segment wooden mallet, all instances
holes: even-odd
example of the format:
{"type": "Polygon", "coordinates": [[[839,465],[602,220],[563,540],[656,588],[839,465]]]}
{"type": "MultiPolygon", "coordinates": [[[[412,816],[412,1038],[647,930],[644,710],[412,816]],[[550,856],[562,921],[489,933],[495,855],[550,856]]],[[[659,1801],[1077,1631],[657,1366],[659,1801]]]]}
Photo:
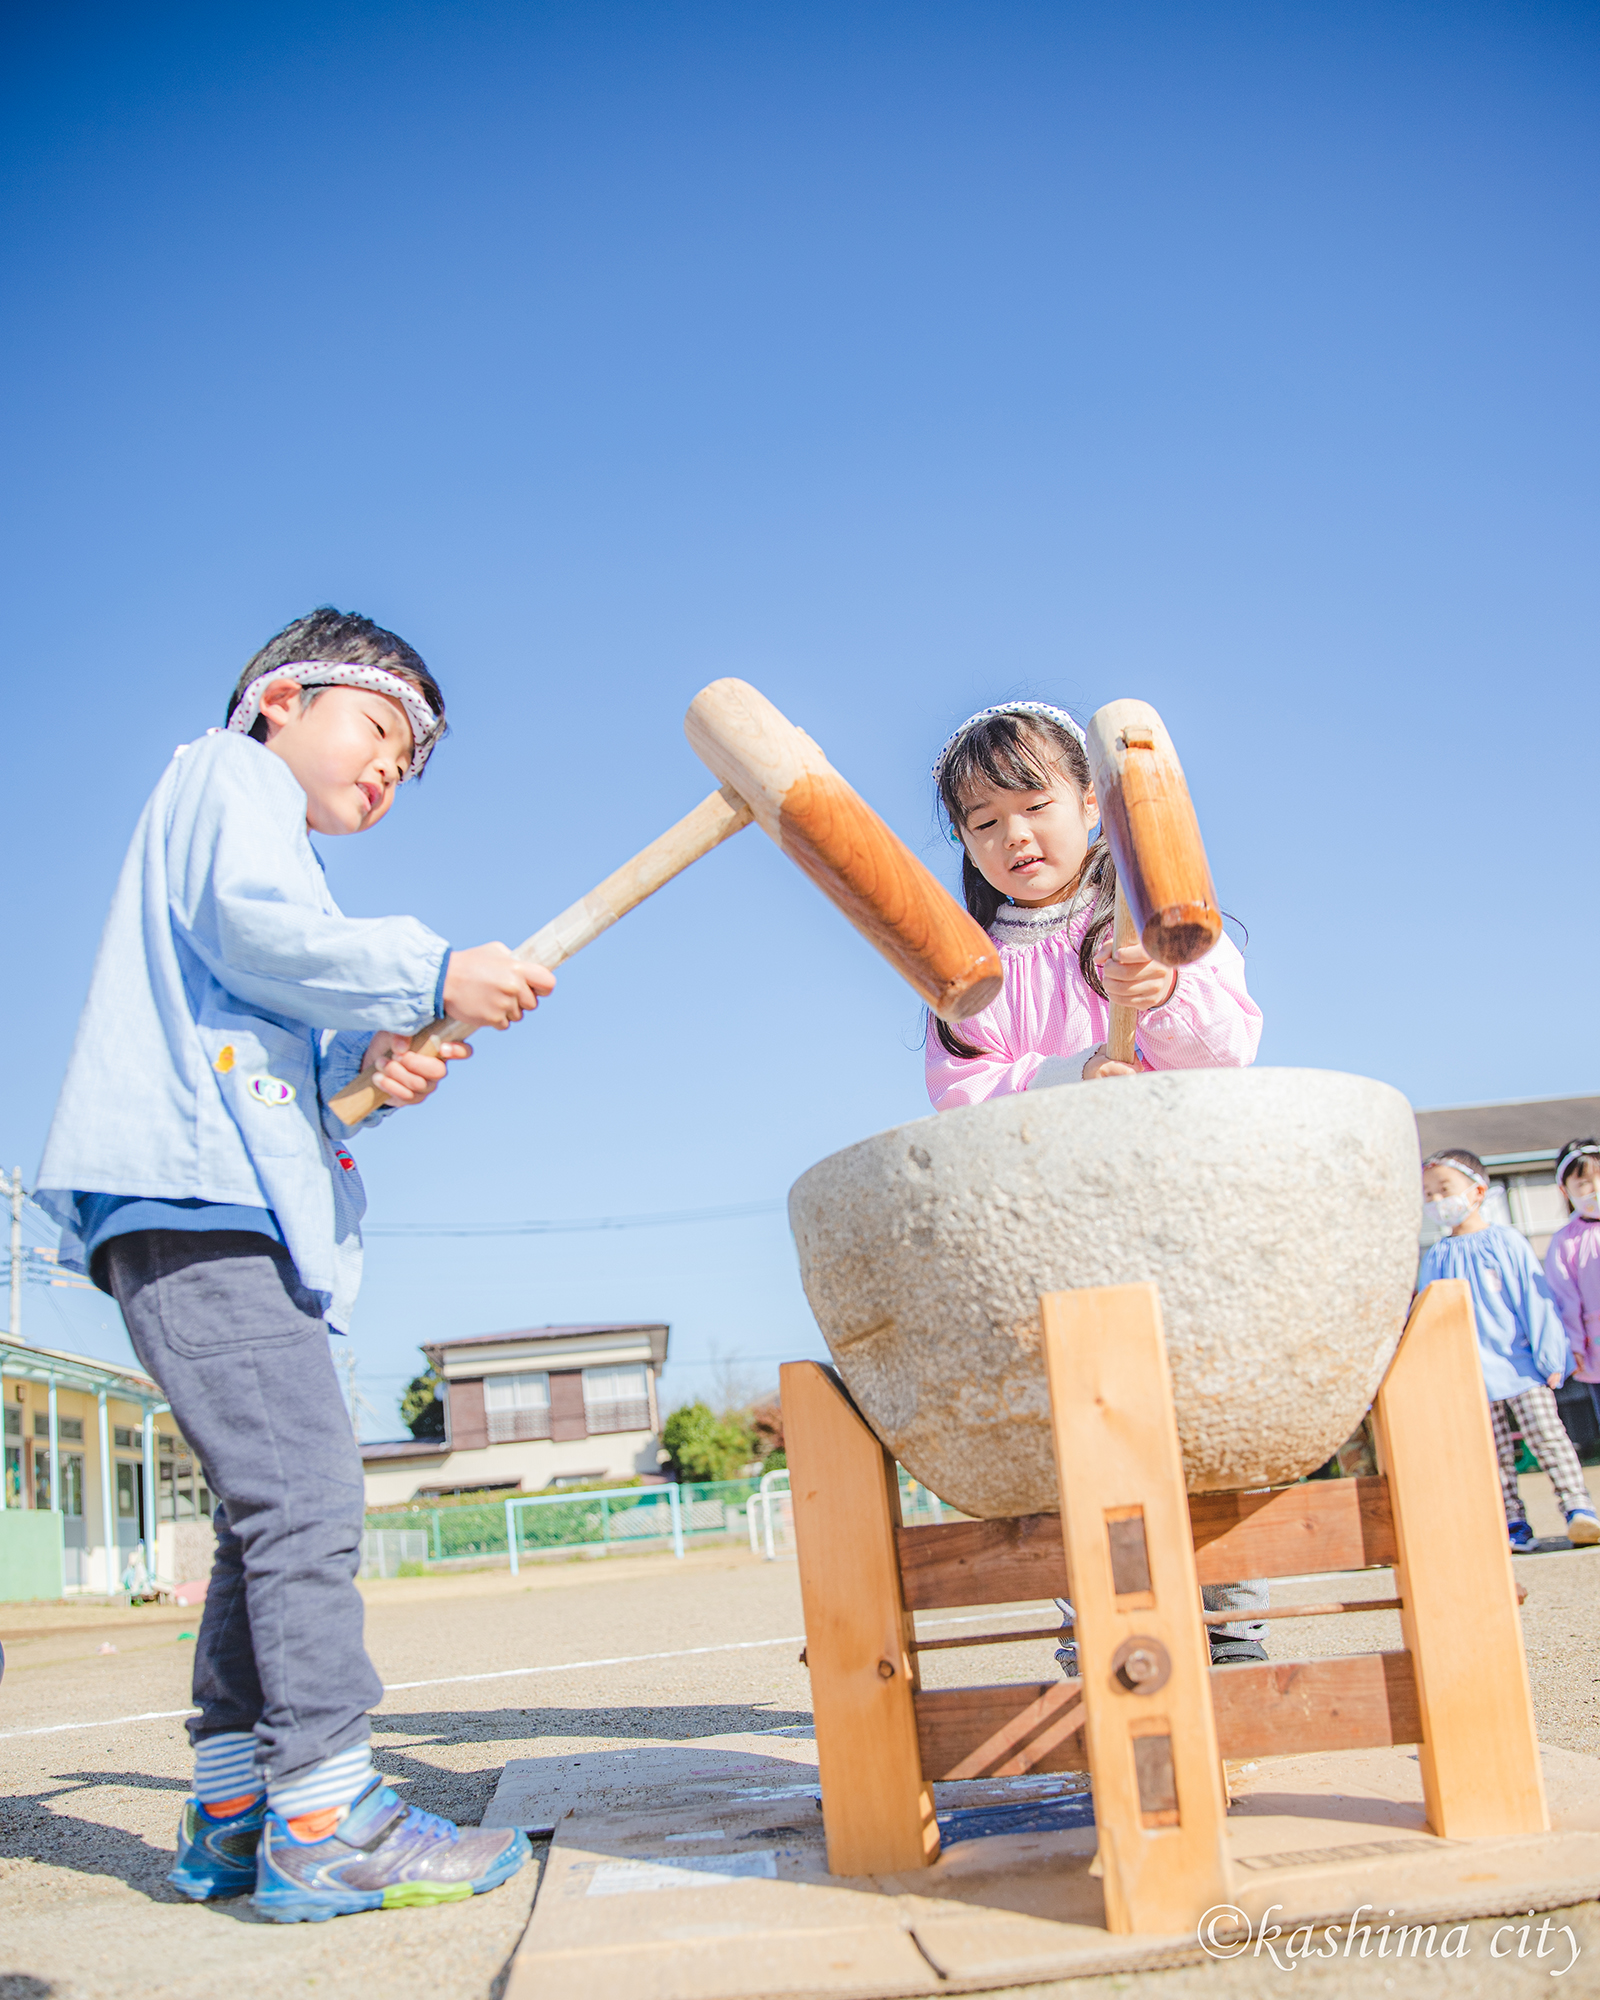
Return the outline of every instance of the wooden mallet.
{"type": "MultiPolygon", "coordinates": [[[[1159,964],[1176,969],[1202,958],[1220,938],[1222,923],[1200,832],[1182,768],[1170,736],[1153,706],[1137,700],[1118,700],[1098,709],[1087,726],[1087,749],[1103,830],[1118,873],[1114,946],[1136,941],[1159,964]]],[[[1133,1008],[1112,1006],[1106,1048],[1111,1060],[1134,1062],[1137,1013],[1133,1008]]]]}
{"type": "MultiPolygon", "coordinates": [[[[954,1023],[984,1009],[1003,983],[997,955],[987,935],[829,764],[819,747],[750,685],[726,678],[702,690],[691,705],[684,726],[696,753],[724,783],[692,812],[517,948],[515,958],[553,970],[664,884],[755,819],[897,969],[939,1017],[954,1023]]],[[[389,1101],[371,1080],[359,1077],[329,1101],[343,1123],[352,1128],[389,1101]]],[[[473,1032],[457,1021],[435,1021],[412,1037],[411,1049],[430,1053],[473,1032]]]]}

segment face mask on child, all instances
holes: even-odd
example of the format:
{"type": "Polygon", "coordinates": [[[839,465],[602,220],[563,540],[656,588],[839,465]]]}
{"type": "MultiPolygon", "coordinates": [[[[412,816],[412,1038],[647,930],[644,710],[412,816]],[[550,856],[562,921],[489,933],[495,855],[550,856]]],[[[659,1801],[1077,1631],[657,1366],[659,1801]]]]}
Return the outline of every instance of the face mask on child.
{"type": "Polygon", "coordinates": [[[1430,1225],[1446,1230],[1451,1230],[1466,1220],[1472,1211],[1473,1203],[1469,1197],[1457,1195],[1424,1203],[1424,1214],[1430,1225]]]}
{"type": "Polygon", "coordinates": [[[1600,1191],[1574,1197],[1575,1212],[1581,1217],[1588,1219],[1600,1219],[1600,1191]]]}

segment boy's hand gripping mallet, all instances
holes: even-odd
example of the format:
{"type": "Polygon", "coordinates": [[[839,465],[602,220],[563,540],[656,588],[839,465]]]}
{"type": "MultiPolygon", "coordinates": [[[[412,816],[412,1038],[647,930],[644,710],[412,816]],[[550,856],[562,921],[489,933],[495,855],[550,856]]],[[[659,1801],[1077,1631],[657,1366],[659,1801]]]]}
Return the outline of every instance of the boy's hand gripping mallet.
{"type": "MultiPolygon", "coordinates": [[[[1199,960],[1213,947],[1221,933],[1221,919],[1197,820],[1173,742],[1154,707],[1138,700],[1118,700],[1099,709],[1087,724],[1087,749],[1103,830],[1118,873],[1113,948],[1138,940],[1154,961],[1173,969],[1199,960]]],[[[1135,1059],[1136,1009],[1112,1006],[1105,1052],[1110,1059],[1131,1064],[1135,1059]]]]}
{"type": "MultiPolygon", "coordinates": [[[[724,784],[681,821],[515,950],[516,959],[554,969],[690,864],[755,819],[910,983],[939,1017],[954,1022],[982,1011],[1003,983],[997,955],[988,937],[830,765],[818,747],[751,686],[730,678],[708,686],[692,703],[684,724],[692,746],[724,784]]],[[[329,1101],[343,1123],[352,1128],[389,1101],[370,1078],[359,1077],[329,1101]]],[[[431,1023],[412,1038],[411,1049],[435,1054],[444,1043],[463,1040],[473,1031],[447,1019],[431,1023]]]]}

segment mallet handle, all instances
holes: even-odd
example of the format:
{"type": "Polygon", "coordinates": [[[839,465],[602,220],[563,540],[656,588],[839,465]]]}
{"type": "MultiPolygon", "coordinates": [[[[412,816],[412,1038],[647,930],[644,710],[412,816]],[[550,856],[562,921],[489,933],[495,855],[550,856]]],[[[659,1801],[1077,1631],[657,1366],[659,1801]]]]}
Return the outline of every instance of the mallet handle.
{"type": "MultiPolygon", "coordinates": [[[[574,955],[652,893],[747,824],[753,817],[750,807],[730,786],[723,785],[672,827],[518,947],[513,955],[521,962],[552,969],[574,955]]],[[[359,1077],[329,1101],[345,1126],[352,1128],[389,1101],[373,1082],[359,1077]]],[[[441,1044],[464,1040],[475,1031],[449,1019],[432,1022],[411,1038],[412,1051],[436,1053],[441,1044]]]]}
{"type": "Polygon", "coordinates": [[[913,987],[937,1016],[953,1024],[983,1010],[1000,990],[1003,975],[992,941],[828,762],[819,747],[752,686],[731,677],[712,684],[695,697],[684,722],[690,744],[710,769],[746,799],[761,826],[913,987]]]}
{"type": "MultiPolygon", "coordinates": [[[[1135,1059],[1135,1038],[1138,1016],[1135,1008],[1113,1004],[1111,1008],[1105,1051],[1108,1058],[1121,1063],[1132,1064],[1135,1059]]],[[[1113,938],[1113,952],[1126,944],[1138,942],[1138,934],[1119,880],[1116,893],[1113,938]]]]}

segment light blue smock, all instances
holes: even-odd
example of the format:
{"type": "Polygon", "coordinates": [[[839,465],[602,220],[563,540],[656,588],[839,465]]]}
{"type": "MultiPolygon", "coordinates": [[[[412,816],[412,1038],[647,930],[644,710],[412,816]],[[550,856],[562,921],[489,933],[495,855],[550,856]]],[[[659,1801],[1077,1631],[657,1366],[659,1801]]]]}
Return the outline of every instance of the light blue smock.
{"type": "Polygon", "coordinates": [[[1559,1372],[1564,1378],[1573,1364],[1570,1347],[1545,1276],[1525,1236],[1506,1225],[1490,1225],[1481,1231],[1439,1239],[1424,1255],[1417,1280],[1419,1291],[1435,1279],[1464,1279],[1471,1289],[1480,1359],[1488,1397],[1495,1402],[1519,1395],[1559,1372]]]}
{"type": "Polygon", "coordinates": [[[62,1225],[60,1260],[70,1270],[84,1270],[80,1195],[103,1194],[224,1203],[271,1211],[302,1279],[335,1328],[346,1328],[360,1282],[364,1194],[343,1126],[325,1103],[356,1075],[370,1036],[380,1028],[411,1034],[439,1012],[448,944],[413,917],[350,919],[339,913],[306,830],[306,795],[284,761],[238,733],[214,732],[177,752],[143,811],[119,878],[39,1172],[37,1200],[62,1225]]]}

